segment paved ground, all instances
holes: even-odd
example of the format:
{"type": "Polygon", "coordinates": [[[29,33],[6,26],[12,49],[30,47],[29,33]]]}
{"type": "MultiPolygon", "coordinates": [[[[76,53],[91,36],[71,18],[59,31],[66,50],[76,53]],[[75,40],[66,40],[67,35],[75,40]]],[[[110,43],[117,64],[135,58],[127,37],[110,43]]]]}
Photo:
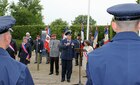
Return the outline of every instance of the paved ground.
{"type": "MultiPolygon", "coordinates": [[[[78,71],[79,67],[78,66],[74,66],[74,59],[73,62],[73,71],[71,79],[71,81],[69,84],[67,81],[63,82],[61,82],[61,65],[60,65],[59,69],[60,67],[59,71],[60,73],[58,76],[54,74],[52,75],[48,75],[49,73],[49,68],[50,68],[49,64],[45,64],[46,60],[45,56],[44,58],[43,56],[43,60],[42,64],[38,65],[40,66],[39,71],[37,71],[37,64],[34,64],[34,56],[32,56],[31,62],[28,66],[32,75],[35,85],[70,85],[77,84],[79,81],[79,77],[78,73],[79,75],[79,69],[78,71]]],[[[87,78],[81,77],[81,80],[84,85],[85,85],[86,79],[87,78]]],[[[85,76],[85,71],[82,71],[82,76],[85,76]]]]}

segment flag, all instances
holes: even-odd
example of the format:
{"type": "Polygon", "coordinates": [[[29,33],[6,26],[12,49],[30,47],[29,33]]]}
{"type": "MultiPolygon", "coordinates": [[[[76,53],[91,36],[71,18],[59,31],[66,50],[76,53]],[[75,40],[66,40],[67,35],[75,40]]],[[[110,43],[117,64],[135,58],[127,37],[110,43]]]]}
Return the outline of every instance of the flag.
{"type": "Polygon", "coordinates": [[[47,27],[46,30],[46,37],[47,35],[50,36],[51,35],[51,31],[49,27],[47,27]]]}
{"type": "Polygon", "coordinates": [[[64,34],[68,31],[68,27],[66,27],[63,32],[62,37],[62,39],[66,39],[66,35],[64,34]]]}
{"type": "Polygon", "coordinates": [[[98,32],[97,28],[98,29],[96,25],[96,29],[94,34],[93,46],[94,50],[96,48],[98,43],[97,44],[98,40],[98,32]]]}
{"type": "Polygon", "coordinates": [[[50,36],[46,36],[46,38],[44,42],[44,47],[49,53],[50,51],[50,45],[49,47],[50,40],[50,36]]]}
{"type": "Polygon", "coordinates": [[[84,40],[84,25],[82,23],[81,30],[81,41],[83,44],[84,40]]]}
{"type": "Polygon", "coordinates": [[[49,53],[50,49],[49,47],[51,47],[49,45],[50,41],[51,31],[49,27],[46,27],[46,38],[44,43],[44,47],[49,53]]]}
{"type": "Polygon", "coordinates": [[[107,44],[109,42],[108,31],[108,27],[106,27],[104,33],[104,44],[107,44]]]}

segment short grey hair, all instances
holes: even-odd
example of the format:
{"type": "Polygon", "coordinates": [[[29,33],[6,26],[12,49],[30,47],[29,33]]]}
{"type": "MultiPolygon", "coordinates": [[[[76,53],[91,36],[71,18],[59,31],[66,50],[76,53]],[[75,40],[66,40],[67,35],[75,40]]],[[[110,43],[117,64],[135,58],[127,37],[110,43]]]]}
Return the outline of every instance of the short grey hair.
{"type": "Polygon", "coordinates": [[[133,20],[129,21],[115,21],[118,27],[122,30],[129,31],[133,30],[137,27],[139,22],[140,22],[140,20],[133,20]]]}

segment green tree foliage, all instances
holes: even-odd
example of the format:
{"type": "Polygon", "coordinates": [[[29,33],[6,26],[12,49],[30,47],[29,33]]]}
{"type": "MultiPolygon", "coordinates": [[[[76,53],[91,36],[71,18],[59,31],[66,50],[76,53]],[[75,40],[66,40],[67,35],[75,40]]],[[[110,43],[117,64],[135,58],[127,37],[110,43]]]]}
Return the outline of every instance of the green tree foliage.
{"type": "Polygon", "coordinates": [[[50,24],[51,32],[51,33],[60,34],[58,35],[56,36],[58,37],[62,37],[62,34],[65,28],[68,27],[68,23],[65,21],[64,21],[60,18],[61,19],[57,19],[50,24]]]}
{"type": "MultiPolygon", "coordinates": [[[[79,17],[78,15],[72,23],[72,25],[81,25],[82,22],[84,25],[87,25],[87,15],[79,15],[79,17]]],[[[97,22],[93,19],[92,18],[90,15],[90,21],[89,19],[90,25],[95,25],[96,23],[97,22]]]]}
{"type": "Polygon", "coordinates": [[[64,22],[60,17],[60,19],[56,19],[56,20],[52,22],[50,26],[53,28],[55,28],[55,26],[59,25],[64,26],[68,26],[68,24],[65,20],[64,22]]]}
{"type": "Polygon", "coordinates": [[[8,4],[9,6],[8,1],[9,0],[0,0],[0,16],[1,16],[5,15],[8,9],[8,4]]]}
{"type": "Polygon", "coordinates": [[[140,4],[140,0],[136,0],[137,3],[140,4]]]}
{"type": "Polygon", "coordinates": [[[43,9],[42,6],[41,4],[40,6],[40,0],[19,0],[19,1],[16,5],[14,2],[10,5],[11,13],[17,21],[16,24],[19,25],[33,25],[40,24],[44,24],[42,20],[41,10],[43,9]]]}

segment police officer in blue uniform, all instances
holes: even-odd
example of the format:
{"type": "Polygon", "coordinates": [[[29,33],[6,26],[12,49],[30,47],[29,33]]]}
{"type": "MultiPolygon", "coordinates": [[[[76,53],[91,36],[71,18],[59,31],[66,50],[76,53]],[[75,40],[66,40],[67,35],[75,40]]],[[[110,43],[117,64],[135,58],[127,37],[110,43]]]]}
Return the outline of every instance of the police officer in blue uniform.
{"type": "Polygon", "coordinates": [[[32,78],[29,71],[27,67],[21,63],[16,61],[12,58],[10,56],[6,50],[6,49],[9,45],[11,40],[11,35],[9,29],[11,27],[15,24],[15,19],[13,17],[9,16],[1,16],[0,19],[0,40],[1,38],[0,43],[0,85],[34,85],[32,78]]]}
{"type": "Polygon", "coordinates": [[[113,29],[116,33],[116,34],[112,40],[112,41],[98,49],[88,55],[88,61],[87,70],[88,78],[87,85],[140,85],[140,38],[137,33],[140,28],[140,5],[138,4],[132,3],[128,3],[126,4],[121,4],[113,6],[107,9],[107,12],[113,15],[114,15],[114,20],[111,24],[113,29]]]}
{"type": "Polygon", "coordinates": [[[62,78],[61,82],[64,82],[65,80],[65,75],[67,78],[67,82],[70,82],[70,80],[72,72],[72,61],[75,55],[74,50],[75,46],[74,42],[75,44],[74,40],[71,39],[72,36],[70,35],[72,34],[71,31],[68,31],[64,34],[68,37],[66,39],[62,40],[60,44],[60,48],[62,51],[61,52],[62,66],[62,78]]]}

